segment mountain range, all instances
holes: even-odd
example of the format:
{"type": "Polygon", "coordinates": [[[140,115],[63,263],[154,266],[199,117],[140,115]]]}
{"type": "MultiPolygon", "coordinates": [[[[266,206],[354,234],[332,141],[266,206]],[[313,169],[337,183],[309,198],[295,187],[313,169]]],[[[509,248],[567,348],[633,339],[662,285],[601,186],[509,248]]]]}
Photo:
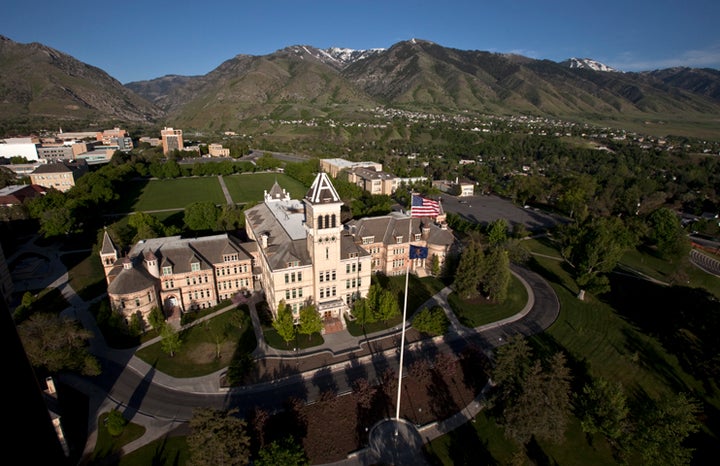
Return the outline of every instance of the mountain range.
{"type": "Polygon", "coordinates": [[[238,130],[247,121],[271,118],[280,119],[355,118],[366,117],[368,109],[382,107],[434,113],[523,114],[599,123],[657,121],[704,129],[704,134],[720,136],[720,71],[713,69],[674,68],[643,72],[620,72],[589,58],[572,58],[560,63],[517,55],[448,48],[429,41],[415,39],[396,43],[388,49],[353,50],[338,48],[320,49],[307,45],[293,45],[264,56],[236,55],[203,76],[170,75],[123,85],[101,70],[39,43],[20,44],[0,35],[0,120],[26,116],[62,119],[87,119],[165,123],[185,128],[238,130]]]}

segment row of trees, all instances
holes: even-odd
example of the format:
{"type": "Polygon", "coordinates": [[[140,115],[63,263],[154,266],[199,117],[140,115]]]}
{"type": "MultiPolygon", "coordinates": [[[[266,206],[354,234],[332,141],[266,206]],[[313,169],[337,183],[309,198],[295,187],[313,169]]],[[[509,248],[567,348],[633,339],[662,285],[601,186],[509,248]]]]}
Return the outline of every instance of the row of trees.
{"type": "Polygon", "coordinates": [[[647,400],[635,406],[631,405],[621,384],[598,378],[589,380],[576,395],[572,394],[573,377],[568,368],[566,358],[562,352],[555,353],[544,359],[536,358],[527,340],[519,335],[509,339],[506,344],[498,348],[493,375],[492,408],[507,437],[522,445],[526,445],[534,439],[561,444],[572,412],[580,419],[582,430],[589,435],[598,434],[603,436],[613,448],[614,454],[619,462],[641,459],[643,464],[689,464],[693,450],[683,443],[689,435],[699,430],[700,425],[697,417],[701,408],[694,399],[683,393],[647,400]]]}

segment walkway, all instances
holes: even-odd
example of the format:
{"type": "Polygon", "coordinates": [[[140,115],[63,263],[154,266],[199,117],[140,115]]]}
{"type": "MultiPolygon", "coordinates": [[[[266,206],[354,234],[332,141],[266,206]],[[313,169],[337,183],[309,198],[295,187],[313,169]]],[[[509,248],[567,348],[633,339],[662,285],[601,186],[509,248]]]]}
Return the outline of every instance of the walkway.
{"type": "Polygon", "coordinates": [[[218,180],[225,198],[228,205],[234,205],[234,204],[233,200],[225,183],[222,175],[218,175],[218,180]]]}

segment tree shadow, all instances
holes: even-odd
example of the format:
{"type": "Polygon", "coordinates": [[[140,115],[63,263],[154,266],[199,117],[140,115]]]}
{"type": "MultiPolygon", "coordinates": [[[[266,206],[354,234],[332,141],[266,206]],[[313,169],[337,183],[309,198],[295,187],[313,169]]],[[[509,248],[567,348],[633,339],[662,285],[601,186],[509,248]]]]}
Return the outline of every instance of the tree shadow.
{"type": "Polygon", "coordinates": [[[530,440],[525,446],[525,451],[527,456],[531,461],[534,465],[541,466],[556,466],[558,463],[547,455],[537,441],[534,436],[530,440]]]}
{"type": "MultiPolygon", "coordinates": [[[[481,439],[471,423],[466,423],[448,433],[449,443],[447,450],[447,455],[453,465],[486,465],[491,466],[499,464],[497,460],[493,457],[488,448],[488,441],[481,439]]],[[[433,450],[428,438],[428,440],[423,450],[428,463],[434,466],[440,466],[445,464],[433,450]]]]}
{"type": "Polygon", "coordinates": [[[284,402],[281,410],[268,419],[265,430],[266,434],[265,443],[268,444],[274,441],[279,441],[290,435],[300,443],[307,435],[307,429],[308,423],[303,411],[304,402],[299,398],[293,397],[288,399],[284,402]]]}
{"type": "Polygon", "coordinates": [[[368,373],[366,368],[358,359],[358,355],[353,352],[348,357],[348,362],[345,366],[345,376],[348,387],[352,387],[354,382],[359,379],[362,378],[368,379],[368,373]]]}
{"type": "Polygon", "coordinates": [[[323,393],[330,392],[336,394],[338,393],[338,386],[329,367],[324,367],[314,372],[311,381],[313,385],[317,388],[319,393],[323,393]]]}
{"type": "MultiPolygon", "coordinates": [[[[676,356],[683,370],[703,382],[705,390],[709,393],[717,390],[716,381],[720,379],[720,366],[717,362],[717,356],[720,352],[720,339],[716,338],[720,330],[720,303],[715,296],[703,289],[680,286],[667,287],[644,280],[613,273],[610,277],[611,291],[601,296],[602,300],[617,310],[619,314],[637,327],[642,334],[654,335],[666,350],[676,356]]],[[[685,388],[683,383],[678,384],[679,378],[677,374],[670,374],[672,368],[658,367],[665,371],[666,378],[677,388],[685,388]]],[[[630,345],[637,346],[637,339],[627,334],[630,345]]],[[[650,362],[657,363],[661,355],[648,354],[654,358],[650,362]]],[[[643,350],[642,345],[637,350],[643,350]]]]}

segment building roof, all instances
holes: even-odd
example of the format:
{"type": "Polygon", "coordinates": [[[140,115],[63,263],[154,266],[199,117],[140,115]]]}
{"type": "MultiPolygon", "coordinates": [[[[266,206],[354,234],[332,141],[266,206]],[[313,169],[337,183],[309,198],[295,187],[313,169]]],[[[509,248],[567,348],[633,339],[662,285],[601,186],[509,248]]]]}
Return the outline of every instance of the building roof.
{"type": "Polygon", "coordinates": [[[290,201],[282,201],[268,202],[254,206],[246,211],[247,226],[255,233],[258,242],[262,242],[262,237],[266,238],[267,244],[265,251],[270,265],[273,270],[280,269],[287,267],[287,263],[299,261],[301,266],[311,264],[306,243],[307,233],[304,226],[305,218],[304,207],[302,203],[296,200],[290,201]]]}
{"type": "Polygon", "coordinates": [[[100,254],[117,254],[117,249],[107,231],[105,230],[103,235],[103,239],[101,247],[100,254]]]}
{"type": "Polygon", "coordinates": [[[156,279],[147,272],[144,267],[133,267],[128,269],[121,269],[114,280],[108,286],[107,290],[109,294],[117,295],[130,294],[144,291],[155,287],[156,279]]]}
{"type": "Polygon", "coordinates": [[[428,219],[411,217],[398,213],[391,213],[390,215],[378,217],[369,217],[349,222],[348,226],[350,233],[359,239],[373,237],[373,243],[382,243],[388,245],[397,243],[397,237],[402,236],[402,243],[408,243],[408,232],[411,238],[410,242],[414,242],[414,235],[423,233],[423,226],[429,229],[426,239],[428,244],[443,245],[451,245],[454,241],[454,235],[448,230],[443,229],[428,219]]]}
{"type": "Polygon", "coordinates": [[[11,185],[0,189],[0,205],[10,206],[11,205],[20,205],[27,199],[31,199],[46,193],[46,189],[39,185],[34,184],[30,185],[11,185]]]}

